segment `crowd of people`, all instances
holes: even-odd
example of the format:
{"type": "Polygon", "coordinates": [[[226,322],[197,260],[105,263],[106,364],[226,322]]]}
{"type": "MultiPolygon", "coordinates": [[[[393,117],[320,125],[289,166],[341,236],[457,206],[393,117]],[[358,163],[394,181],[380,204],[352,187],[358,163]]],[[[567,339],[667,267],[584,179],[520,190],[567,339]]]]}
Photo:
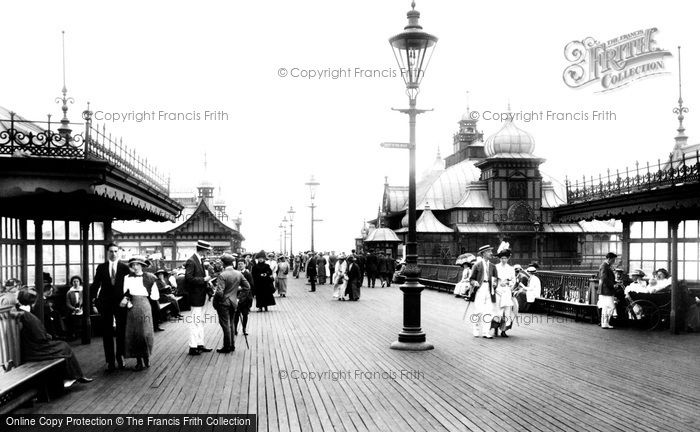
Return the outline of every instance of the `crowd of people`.
{"type": "MultiPolygon", "coordinates": [[[[309,251],[290,256],[262,251],[240,256],[229,253],[211,258],[212,246],[200,239],[193,255],[181,266],[172,270],[165,268],[154,269],[153,263],[140,256],[131,257],[126,264],[119,259],[120,248],[112,243],[107,247],[107,261],[97,266],[90,288],[93,309],[89,312],[100,316],[106,372],[127,369],[125,359],[135,359],[134,372],[150,368],[155,332],[160,331],[161,304],[169,304],[172,317],[182,319],[179,299],[190,308],[188,354],[195,356],[214,351],[204,343],[204,308],[209,300],[217,313],[224,341],[217,352],[224,354],[235,351],[235,341],[241,323],[241,334],[248,336],[248,315],[254,306],[258,312],[267,312],[279,298],[287,297],[287,278],[298,278],[304,273],[311,292],[316,292],[316,285],[332,284],[332,299],[340,301],[359,301],[363,284],[374,289],[378,279],[381,287],[390,287],[403,265],[385,252],[316,253],[309,251]]],[[[495,253],[499,263],[493,264],[494,248],[485,244],[474,254],[462,254],[456,262],[463,267],[461,280],[455,286],[454,294],[468,301],[465,317],[470,309],[473,335],[482,338],[507,337],[520,311],[529,311],[537,298],[542,295],[542,286],[537,274],[539,266],[535,261],[524,267],[510,264],[511,252],[509,244],[503,242],[495,253]]],[[[43,293],[24,287],[19,279],[10,279],[3,285],[4,295],[15,296],[22,323],[22,351],[25,361],[65,358],[64,385],[69,386],[76,382],[89,382],[66,340],[72,340],[80,334],[83,316],[86,312],[82,278],[74,274],[64,289],[54,287],[50,274],[44,272],[43,293]],[[36,316],[37,298],[43,294],[43,323],[36,316]]],[[[617,256],[610,252],[599,270],[599,289],[598,306],[601,310],[601,328],[613,328],[609,321],[616,316],[638,317],[644,312],[630,304],[635,293],[660,294],[671,292],[671,280],[667,269],[657,269],[647,281],[644,270],[636,269],[627,275],[619,268],[614,267],[617,256]]],[[[700,330],[700,299],[690,295],[686,289],[682,292],[687,330],[700,330]]]]}

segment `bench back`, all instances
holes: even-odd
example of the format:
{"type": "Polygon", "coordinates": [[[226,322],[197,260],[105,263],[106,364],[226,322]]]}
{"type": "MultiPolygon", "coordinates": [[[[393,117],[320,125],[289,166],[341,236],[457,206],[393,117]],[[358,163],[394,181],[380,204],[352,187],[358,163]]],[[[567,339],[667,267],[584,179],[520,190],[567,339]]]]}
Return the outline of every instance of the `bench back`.
{"type": "Polygon", "coordinates": [[[452,265],[426,264],[418,264],[421,269],[421,278],[451,283],[456,283],[460,281],[463,269],[459,266],[452,265]]]}
{"type": "Polygon", "coordinates": [[[537,271],[537,275],[541,282],[543,298],[568,301],[576,303],[589,304],[594,304],[598,301],[595,295],[595,287],[597,283],[596,275],[592,274],[587,274],[571,273],[551,271],[537,271]]]}
{"type": "Polygon", "coordinates": [[[16,318],[10,313],[15,309],[13,305],[3,305],[2,298],[5,296],[0,296],[0,362],[3,372],[9,371],[13,367],[19,366],[21,363],[20,338],[20,325],[16,318]]]}

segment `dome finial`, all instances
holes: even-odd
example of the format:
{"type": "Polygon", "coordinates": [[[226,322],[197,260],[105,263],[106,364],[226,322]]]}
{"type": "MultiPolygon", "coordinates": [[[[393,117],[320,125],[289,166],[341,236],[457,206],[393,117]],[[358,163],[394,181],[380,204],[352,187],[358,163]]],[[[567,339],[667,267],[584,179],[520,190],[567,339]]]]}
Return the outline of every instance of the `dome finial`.
{"type": "Polygon", "coordinates": [[[414,9],[415,11],[415,1],[412,1],[411,6],[413,11],[414,9]]]}

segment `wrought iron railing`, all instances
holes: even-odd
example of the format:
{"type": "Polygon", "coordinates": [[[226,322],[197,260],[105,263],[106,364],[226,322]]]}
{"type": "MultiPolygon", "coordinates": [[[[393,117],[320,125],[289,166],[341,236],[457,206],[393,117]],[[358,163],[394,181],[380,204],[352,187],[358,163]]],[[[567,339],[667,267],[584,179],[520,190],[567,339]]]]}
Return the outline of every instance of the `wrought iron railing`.
{"type": "Polygon", "coordinates": [[[111,134],[107,134],[104,124],[100,127],[92,124],[92,112],[87,110],[83,112],[84,123],[52,123],[50,117],[47,122],[28,121],[10,112],[10,119],[0,119],[0,156],[64,158],[71,159],[97,159],[106,161],[125,171],[130,175],[146,185],[168,195],[170,179],[138,153],[124,145],[121,139],[112,138],[111,134]],[[74,134],[66,126],[78,126],[83,128],[84,132],[74,134]]]}
{"type": "Polygon", "coordinates": [[[666,163],[658,160],[656,164],[651,165],[647,162],[645,167],[636,162],[634,169],[627,167],[623,171],[617,170],[613,174],[609,169],[606,175],[599,174],[597,179],[591,176],[587,181],[585,175],[581,181],[571,181],[567,178],[566,182],[567,196],[568,203],[584,202],[632,193],[656,188],[700,181],[700,151],[696,151],[694,155],[686,155],[681,158],[673,159],[673,154],[666,163]]]}
{"type": "Polygon", "coordinates": [[[542,297],[548,299],[568,301],[574,303],[593,304],[596,279],[596,274],[590,274],[570,273],[550,271],[537,271],[537,277],[541,280],[542,293],[542,297]]]}

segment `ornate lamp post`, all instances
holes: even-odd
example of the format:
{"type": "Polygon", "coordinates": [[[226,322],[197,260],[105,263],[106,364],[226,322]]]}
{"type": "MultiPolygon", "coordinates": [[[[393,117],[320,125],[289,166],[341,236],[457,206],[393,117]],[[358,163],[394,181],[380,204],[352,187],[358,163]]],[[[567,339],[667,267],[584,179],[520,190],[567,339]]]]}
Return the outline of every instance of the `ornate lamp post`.
{"type": "Polygon", "coordinates": [[[287,212],[289,216],[290,238],[290,244],[289,251],[290,255],[293,255],[293,221],[294,215],[296,212],[292,209],[294,208],[290,206],[290,208],[288,212],[287,212]]]}
{"type": "Polygon", "coordinates": [[[409,186],[408,209],[408,235],[406,243],[406,265],[404,271],[405,283],[399,287],[404,292],[403,305],[403,329],[398,335],[398,340],[391,344],[391,349],[406,350],[425,350],[434,349],[433,345],[426,342],[426,336],[421,327],[421,292],[423,287],[418,281],[420,270],[417,263],[416,223],[415,128],[417,115],[427,111],[416,109],[416,98],[419,91],[419,86],[429,62],[438,39],[434,36],[423,31],[419,23],[420,13],[415,10],[415,2],[411,2],[412,9],[407,14],[408,22],[403,31],[389,40],[406,86],[406,93],[409,99],[409,108],[396,110],[409,115],[409,186]]]}
{"type": "Polygon", "coordinates": [[[315,180],[313,174],[309,181],[304,184],[309,187],[311,203],[309,207],[311,208],[311,252],[315,252],[314,245],[314,222],[316,221],[314,217],[314,211],[316,207],[315,202],[314,203],[317,187],[321,184],[315,180]]]}

